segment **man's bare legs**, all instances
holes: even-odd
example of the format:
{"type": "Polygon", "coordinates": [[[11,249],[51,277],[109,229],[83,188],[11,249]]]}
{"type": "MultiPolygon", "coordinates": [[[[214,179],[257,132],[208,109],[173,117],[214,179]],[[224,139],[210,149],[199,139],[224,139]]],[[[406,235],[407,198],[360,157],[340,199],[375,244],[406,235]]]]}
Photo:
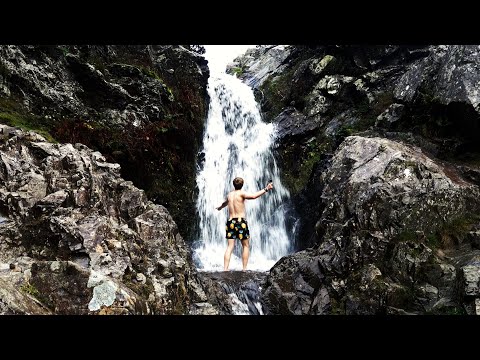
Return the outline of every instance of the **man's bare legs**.
{"type": "Polygon", "coordinates": [[[228,246],[225,253],[224,258],[224,271],[227,271],[228,269],[231,255],[234,248],[234,239],[228,239],[228,246]]]}
{"type": "Polygon", "coordinates": [[[247,266],[249,255],[249,239],[243,239],[245,240],[241,240],[243,249],[242,256],[243,271],[245,271],[247,266]]]}

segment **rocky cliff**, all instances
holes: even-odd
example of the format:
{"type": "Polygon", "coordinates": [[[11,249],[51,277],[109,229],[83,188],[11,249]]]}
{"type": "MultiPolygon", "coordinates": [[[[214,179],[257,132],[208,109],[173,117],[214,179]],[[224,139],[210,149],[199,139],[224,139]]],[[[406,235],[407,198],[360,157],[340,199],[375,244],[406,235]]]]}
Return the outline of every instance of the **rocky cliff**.
{"type": "Polygon", "coordinates": [[[35,132],[26,132],[1,124],[0,129],[0,267],[0,314],[158,314],[215,313],[199,283],[191,261],[189,250],[180,234],[177,226],[164,206],[149,202],[144,191],[120,177],[120,165],[106,161],[105,157],[82,144],[51,144],[35,132]]]}
{"type": "Polygon", "coordinates": [[[179,225],[183,236],[188,238],[194,225],[191,220],[194,216],[195,162],[202,135],[208,104],[206,88],[209,74],[206,59],[182,46],[20,46],[4,46],[0,47],[0,123],[34,130],[43,134],[47,139],[61,142],[82,143],[102,153],[107,160],[121,164],[121,175],[143,189],[154,202],[165,206],[179,225]]]}
{"type": "Polygon", "coordinates": [[[291,192],[301,221],[297,235],[297,249],[306,249],[279,261],[271,271],[263,295],[270,312],[278,314],[331,313],[355,314],[394,313],[480,313],[478,229],[480,155],[478,146],[480,99],[477,89],[480,82],[479,46],[348,46],[264,46],[250,51],[231,65],[230,69],[253,87],[267,120],[275,123],[278,129],[277,152],[284,180],[291,192]]]}

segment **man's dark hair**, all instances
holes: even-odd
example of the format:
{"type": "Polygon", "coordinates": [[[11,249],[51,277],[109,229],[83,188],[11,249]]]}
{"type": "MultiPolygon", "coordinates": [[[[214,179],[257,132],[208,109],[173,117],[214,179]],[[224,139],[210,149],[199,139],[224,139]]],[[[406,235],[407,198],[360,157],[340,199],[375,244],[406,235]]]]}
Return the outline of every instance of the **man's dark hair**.
{"type": "Polygon", "coordinates": [[[244,181],[242,178],[238,177],[236,177],[233,181],[234,188],[237,190],[241,189],[243,187],[244,181]]]}

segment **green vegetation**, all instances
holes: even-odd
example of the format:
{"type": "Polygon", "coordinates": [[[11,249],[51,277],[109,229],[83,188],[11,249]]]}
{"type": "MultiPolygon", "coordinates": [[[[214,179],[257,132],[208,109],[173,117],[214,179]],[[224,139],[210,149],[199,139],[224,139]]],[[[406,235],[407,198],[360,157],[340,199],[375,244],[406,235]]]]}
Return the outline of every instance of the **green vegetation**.
{"type": "Polygon", "coordinates": [[[350,125],[342,125],[339,129],[336,134],[341,138],[344,138],[352,135],[355,134],[356,130],[350,125]]]}
{"type": "Polygon", "coordinates": [[[375,102],[371,107],[373,114],[375,118],[388,108],[388,107],[394,103],[394,96],[392,91],[388,92],[384,92],[378,95],[375,102]]]}
{"type": "Polygon", "coordinates": [[[0,123],[2,123],[13,127],[17,127],[27,131],[31,130],[38,133],[46,138],[49,142],[56,142],[56,141],[49,132],[47,123],[44,118],[26,113],[19,103],[9,98],[0,98],[0,123]]]}
{"type": "Polygon", "coordinates": [[[231,70],[232,73],[237,77],[239,77],[244,74],[245,70],[246,70],[245,66],[241,66],[243,67],[233,67],[231,70]]]}
{"type": "Polygon", "coordinates": [[[436,310],[426,312],[427,315],[467,315],[466,311],[460,306],[451,306],[442,308],[438,309],[434,309],[436,310]]]}
{"type": "Polygon", "coordinates": [[[30,295],[34,297],[39,300],[40,300],[40,293],[33,285],[28,282],[25,282],[20,288],[21,291],[30,295]]]}
{"type": "Polygon", "coordinates": [[[165,83],[161,77],[160,77],[156,71],[156,70],[151,67],[146,67],[139,65],[138,66],[132,65],[133,66],[137,67],[143,74],[151,78],[158,80],[162,85],[168,94],[168,99],[173,102],[175,99],[174,95],[171,88],[165,84],[165,83]]]}
{"type": "Polygon", "coordinates": [[[288,167],[288,171],[284,170],[282,180],[293,194],[300,192],[306,185],[310,177],[314,167],[320,160],[321,156],[330,145],[330,141],[322,137],[320,139],[316,139],[307,144],[304,148],[297,144],[293,144],[282,152],[283,163],[292,164],[288,167]]]}
{"type": "MultiPolygon", "coordinates": [[[[106,67],[105,61],[99,56],[97,55],[90,55],[86,60],[86,62],[92,65],[103,74],[105,73],[106,67]]],[[[67,54],[64,50],[64,54],[66,55],[67,54]]]]}
{"type": "Polygon", "coordinates": [[[69,46],[59,46],[60,50],[62,51],[64,56],[65,56],[70,53],[70,51],[68,47],[69,46]]]}
{"type": "Polygon", "coordinates": [[[341,126],[337,132],[337,136],[341,138],[353,135],[362,131],[364,131],[368,129],[374,125],[375,123],[375,118],[371,117],[362,117],[361,119],[353,123],[346,125],[345,124],[341,126]]]}
{"type": "Polygon", "coordinates": [[[334,297],[332,297],[330,298],[331,306],[331,315],[345,315],[345,308],[346,308],[344,300],[338,300],[334,297]]]}
{"type": "Polygon", "coordinates": [[[393,103],[393,94],[390,92],[386,92],[379,95],[374,103],[371,105],[366,97],[361,100],[355,107],[356,110],[360,117],[358,121],[342,125],[337,132],[337,136],[343,138],[369,129],[374,126],[377,117],[393,103]]]}
{"type": "Polygon", "coordinates": [[[32,296],[45,306],[51,310],[54,310],[55,307],[51,300],[49,299],[48,295],[40,293],[40,292],[34,285],[29,282],[25,282],[24,284],[20,286],[20,291],[21,291],[32,296]]]}
{"type": "Polygon", "coordinates": [[[262,84],[261,88],[260,88],[264,95],[271,105],[270,113],[269,117],[272,119],[276,116],[282,111],[284,107],[288,105],[289,101],[289,97],[292,79],[295,72],[300,64],[298,62],[295,66],[281,74],[272,78],[273,77],[268,77],[266,81],[262,84]]]}
{"type": "Polygon", "coordinates": [[[45,137],[48,141],[52,142],[56,142],[55,140],[43,126],[33,121],[23,117],[18,114],[2,112],[0,112],[0,122],[13,127],[17,127],[27,131],[31,130],[45,137]]]}

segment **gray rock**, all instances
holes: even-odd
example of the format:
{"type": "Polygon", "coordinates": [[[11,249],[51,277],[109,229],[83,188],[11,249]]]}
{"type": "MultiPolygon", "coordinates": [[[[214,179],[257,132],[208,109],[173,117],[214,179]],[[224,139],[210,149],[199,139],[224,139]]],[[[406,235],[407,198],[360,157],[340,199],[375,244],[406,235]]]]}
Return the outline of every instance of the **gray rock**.
{"type": "Polygon", "coordinates": [[[466,236],[466,240],[470,242],[472,247],[478,249],[480,249],[480,230],[475,230],[477,231],[470,231],[466,236]]]}
{"type": "Polygon", "coordinates": [[[480,259],[476,259],[471,261],[468,265],[462,267],[464,288],[464,296],[480,297],[480,259]]]}
{"type": "Polygon", "coordinates": [[[205,292],[205,301],[214,306],[206,305],[205,302],[195,304],[190,310],[190,314],[227,314],[246,315],[250,314],[257,315],[264,315],[264,310],[261,295],[261,288],[265,280],[266,273],[247,271],[229,271],[227,272],[199,273],[198,278],[205,292]]]}
{"type": "Polygon", "coordinates": [[[430,59],[423,59],[416,63],[411,65],[409,69],[400,79],[395,87],[394,92],[395,99],[405,101],[407,102],[412,101],[415,94],[419,87],[420,87],[427,76],[427,70],[430,59]]]}
{"type": "Polygon", "coordinates": [[[334,67],[336,61],[337,61],[335,57],[331,55],[325,55],[323,58],[319,59],[315,59],[310,63],[309,68],[313,75],[320,75],[332,68],[334,67]]]}
{"type": "Polygon", "coordinates": [[[478,84],[480,77],[480,63],[478,54],[480,50],[478,45],[449,45],[445,46],[432,47],[432,50],[428,57],[422,59],[412,64],[398,82],[394,91],[395,98],[407,102],[411,102],[421,87],[426,87],[430,93],[428,94],[438,102],[445,105],[456,102],[464,103],[471,105],[479,113],[480,94],[478,90],[478,84]]]}
{"type": "Polygon", "coordinates": [[[396,122],[402,117],[404,110],[405,106],[402,104],[392,104],[382,113],[377,117],[376,121],[375,126],[388,126],[396,122]]]}
{"type": "MultiPolygon", "coordinates": [[[[3,162],[4,186],[0,191],[0,204],[5,211],[7,220],[0,225],[0,259],[3,263],[15,265],[13,270],[2,270],[4,281],[19,290],[27,281],[33,287],[39,303],[53,313],[70,314],[103,313],[114,314],[187,313],[191,302],[206,302],[205,293],[197,280],[187,246],[178,232],[177,226],[166,209],[149,201],[142,191],[120,177],[118,164],[109,164],[101,154],[81,145],[43,143],[36,137],[30,137],[17,130],[16,135],[9,140],[9,144],[0,144],[0,157],[3,162]],[[138,274],[132,279],[132,273],[138,274]]],[[[11,298],[2,297],[2,306],[16,312],[43,312],[37,308],[13,307],[11,298]]],[[[15,294],[18,303],[27,301],[15,294]]],[[[3,133],[9,132],[9,128],[3,127],[3,133]]]]}
{"type": "Polygon", "coordinates": [[[282,64],[287,59],[291,52],[290,46],[266,46],[248,50],[244,55],[234,59],[233,63],[227,66],[227,73],[234,73],[236,69],[242,69],[240,77],[245,83],[255,89],[257,89],[263,84],[267,77],[279,72],[283,70],[282,64]]]}
{"type": "MultiPolygon", "coordinates": [[[[431,310],[440,297],[452,290],[455,284],[455,268],[436,257],[435,253],[426,245],[425,234],[433,233],[451,220],[477,210],[475,200],[479,194],[476,186],[462,179],[459,173],[430,158],[417,149],[387,139],[352,136],[346,138],[332,158],[330,168],[319,175],[324,185],[322,193],[309,194],[320,202],[323,210],[320,216],[318,236],[319,245],[307,252],[300,252],[286,257],[277,263],[271,271],[263,295],[264,300],[272,313],[287,314],[305,314],[313,312],[312,307],[322,287],[328,291],[330,306],[324,304],[322,312],[356,314],[370,314],[383,313],[389,308],[395,308],[410,313],[420,313],[431,310]],[[425,283],[417,285],[416,293],[411,292],[410,287],[423,279],[425,283]],[[346,287],[338,287],[339,278],[344,280],[346,287]],[[381,271],[376,265],[379,261],[386,266],[381,271]]],[[[475,272],[466,266],[466,293],[476,295],[475,279],[470,279],[475,272]]]]}
{"type": "Polygon", "coordinates": [[[277,132],[277,136],[280,141],[288,141],[300,136],[303,137],[315,130],[320,126],[319,122],[313,119],[307,118],[302,114],[293,108],[287,108],[272,121],[276,124],[277,132]]]}
{"type": "Polygon", "coordinates": [[[31,287],[23,287],[23,291],[19,289],[13,284],[0,277],[0,314],[9,314],[42,315],[47,315],[52,313],[44,306],[32,295],[27,292],[32,292],[31,287]]]}
{"type": "Polygon", "coordinates": [[[136,276],[136,280],[141,283],[145,284],[146,282],[146,276],[144,274],[140,273],[139,272],[136,276]]]}

